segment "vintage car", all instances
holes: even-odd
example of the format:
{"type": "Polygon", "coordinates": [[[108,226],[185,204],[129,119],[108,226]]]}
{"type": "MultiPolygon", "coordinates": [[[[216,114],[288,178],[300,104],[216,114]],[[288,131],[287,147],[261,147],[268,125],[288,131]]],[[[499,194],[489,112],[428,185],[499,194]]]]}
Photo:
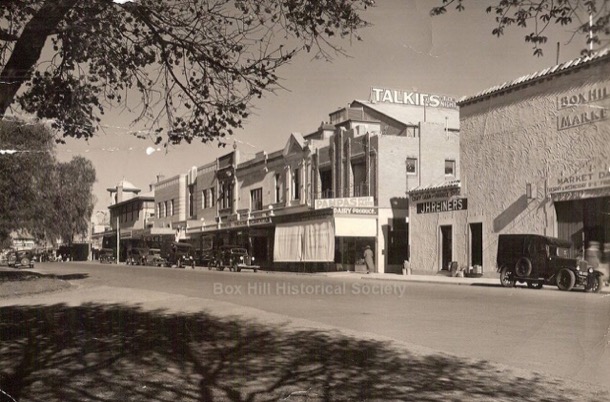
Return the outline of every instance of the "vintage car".
{"type": "Polygon", "coordinates": [[[172,267],[175,266],[179,268],[190,266],[194,268],[195,264],[194,253],[194,248],[191,244],[183,242],[172,242],[170,248],[165,251],[165,255],[161,256],[166,260],[166,266],[172,267]]]}
{"type": "Polygon", "coordinates": [[[253,264],[254,260],[254,257],[250,256],[246,248],[233,245],[224,245],[215,250],[213,260],[208,264],[209,270],[216,266],[218,270],[223,270],[228,267],[232,271],[239,272],[243,269],[252,269],[255,273],[260,267],[253,264]]]}
{"type": "Polygon", "coordinates": [[[603,286],[603,273],[592,268],[586,261],[571,257],[572,243],[561,239],[546,236],[530,234],[503,234],[498,237],[497,269],[500,274],[500,281],[503,287],[513,287],[516,282],[526,283],[528,287],[540,289],[544,285],[555,285],[561,290],[568,291],[577,286],[582,287],[589,292],[600,292],[603,286]]]}
{"type": "Polygon", "coordinates": [[[99,258],[100,263],[114,263],[116,257],[114,249],[110,248],[102,248],[99,252],[98,258],[99,258]]]}
{"type": "Polygon", "coordinates": [[[35,256],[35,252],[32,250],[11,250],[6,254],[7,264],[10,267],[18,268],[19,267],[26,267],[33,268],[36,257],[35,256]]]}
{"type": "Polygon", "coordinates": [[[199,266],[210,267],[210,264],[214,264],[216,253],[214,249],[198,249],[195,253],[195,263],[199,266]]]}
{"type": "Polygon", "coordinates": [[[161,253],[160,249],[148,249],[147,253],[144,257],[144,260],[143,265],[161,267],[166,266],[167,262],[162,256],[161,258],[161,253]]]}
{"type": "Polygon", "coordinates": [[[127,255],[127,259],[126,261],[128,265],[145,265],[146,256],[149,254],[149,250],[146,248],[135,247],[128,250],[127,255]]]}

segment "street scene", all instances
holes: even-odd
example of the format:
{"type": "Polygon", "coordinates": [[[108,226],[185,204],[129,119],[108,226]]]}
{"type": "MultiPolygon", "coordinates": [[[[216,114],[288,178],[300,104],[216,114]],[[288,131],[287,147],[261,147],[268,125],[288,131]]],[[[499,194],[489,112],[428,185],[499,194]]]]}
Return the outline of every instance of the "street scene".
{"type": "Polygon", "coordinates": [[[486,5],[467,0],[228,0],[91,0],[9,0],[0,5],[0,401],[252,401],[495,400],[610,400],[610,113],[610,1],[491,1],[486,5]]]}
{"type": "Polygon", "coordinates": [[[173,269],[71,262],[39,264],[35,271],[45,279],[69,283],[69,287],[45,293],[0,298],[3,344],[1,352],[3,380],[17,400],[248,400],[488,400],[606,400],[610,358],[605,339],[610,322],[608,293],[597,295],[580,291],[567,294],[556,289],[502,288],[499,283],[474,282],[461,285],[392,280],[352,273],[312,274],[211,271],[207,269],[173,269]]]}

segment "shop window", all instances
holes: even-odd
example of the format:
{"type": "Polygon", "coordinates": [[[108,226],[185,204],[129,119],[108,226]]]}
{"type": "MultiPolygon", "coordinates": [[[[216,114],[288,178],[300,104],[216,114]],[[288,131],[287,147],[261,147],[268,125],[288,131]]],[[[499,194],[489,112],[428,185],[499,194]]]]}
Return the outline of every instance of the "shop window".
{"type": "Polygon", "coordinates": [[[451,160],[447,159],[445,161],[445,176],[455,176],[456,164],[455,160],[451,160]]]}
{"type": "Polygon", "coordinates": [[[259,211],[263,209],[262,191],[262,187],[257,189],[251,190],[251,210],[254,211],[259,211]]]}
{"type": "Polygon", "coordinates": [[[406,157],[406,173],[409,175],[415,175],[417,174],[417,170],[418,160],[417,158],[408,157],[407,159],[406,157]]]}

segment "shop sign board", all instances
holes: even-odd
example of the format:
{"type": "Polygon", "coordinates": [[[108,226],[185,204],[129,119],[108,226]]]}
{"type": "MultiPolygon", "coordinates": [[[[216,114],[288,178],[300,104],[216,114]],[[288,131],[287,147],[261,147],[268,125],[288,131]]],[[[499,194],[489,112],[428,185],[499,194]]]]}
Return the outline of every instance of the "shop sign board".
{"type": "Polygon", "coordinates": [[[333,209],[334,214],[339,215],[377,215],[377,208],[371,207],[337,207],[333,209]]]}
{"type": "Polygon", "coordinates": [[[610,188],[610,169],[597,168],[597,169],[587,172],[566,176],[552,177],[549,181],[549,193],[552,194],[554,199],[558,199],[554,194],[563,193],[574,193],[573,195],[567,198],[573,199],[588,198],[585,194],[595,189],[610,188]],[[583,194],[580,196],[577,194],[583,194]]]}
{"type": "Polygon", "coordinates": [[[431,107],[435,108],[439,107],[453,109],[457,109],[457,103],[455,99],[447,96],[410,91],[409,91],[372,87],[370,98],[372,102],[379,103],[388,103],[426,107],[431,107]]]}
{"type": "Polygon", "coordinates": [[[336,198],[320,199],[316,199],[314,205],[314,209],[336,208],[353,207],[357,208],[362,207],[374,207],[374,197],[347,197],[345,198],[336,198]]]}
{"type": "Polygon", "coordinates": [[[460,193],[460,187],[452,187],[450,188],[446,188],[429,190],[425,191],[410,193],[409,195],[409,199],[414,202],[428,200],[441,200],[450,198],[460,193]]]}
{"type": "Polygon", "coordinates": [[[416,205],[416,210],[417,214],[434,213],[447,212],[465,210],[467,209],[467,198],[456,198],[454,199],[449,199],[441,201],[433,201],[418,203],[416,205]]]}

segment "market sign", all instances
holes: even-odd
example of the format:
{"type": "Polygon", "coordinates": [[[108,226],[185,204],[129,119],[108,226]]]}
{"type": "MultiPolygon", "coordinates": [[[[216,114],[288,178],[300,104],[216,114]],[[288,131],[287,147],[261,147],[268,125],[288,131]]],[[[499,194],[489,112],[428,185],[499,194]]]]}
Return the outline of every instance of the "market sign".
{"type": "Polygon", "coordinates": [[[465,210],[467,209],[467,198],[455,198],[442,201],[434,201],[419,203],[416,204],[416,208],[417,214],[434,213],[447,212],[465,210]]]}
{"type": "Polygon", "coordinates": [[[336,198],[320,199],[316,199],[314,205],[314,209],[336,208],[351,207],[374,207],[374,197],[347,197],[345,198],[336,198]]]}
{"type": "Polygon", "coordinates": [[[590,89],[571,93],[557,98],[557,108],[558,112],[557,119],[557,127],[559,131],[584,125],[606,120],[609,115],[607,108],[597,104],[595,104],[610,98],[610,90],[605,86],[602,87],[596,86],[590,89]]]}
{"type": "Polygon", "coordinates": [[[558,201],[563,200],[592,198],[606,192],[610,193],[610,169],[599,167],[588,172],[575,174],[574,175],[553,177],[549,179],[549,186],[548,190],[554,200],[558,201]]]}
{"type": "Polygon", "coordinates": [[[409,91],[397,90],[373,87],[371,90],[370,101],[377,103],[389,103],[407,105],[426,107],[440,107],[444,108],[457,109],[457,104],[455,99],[447,96],[409,91]]]}

